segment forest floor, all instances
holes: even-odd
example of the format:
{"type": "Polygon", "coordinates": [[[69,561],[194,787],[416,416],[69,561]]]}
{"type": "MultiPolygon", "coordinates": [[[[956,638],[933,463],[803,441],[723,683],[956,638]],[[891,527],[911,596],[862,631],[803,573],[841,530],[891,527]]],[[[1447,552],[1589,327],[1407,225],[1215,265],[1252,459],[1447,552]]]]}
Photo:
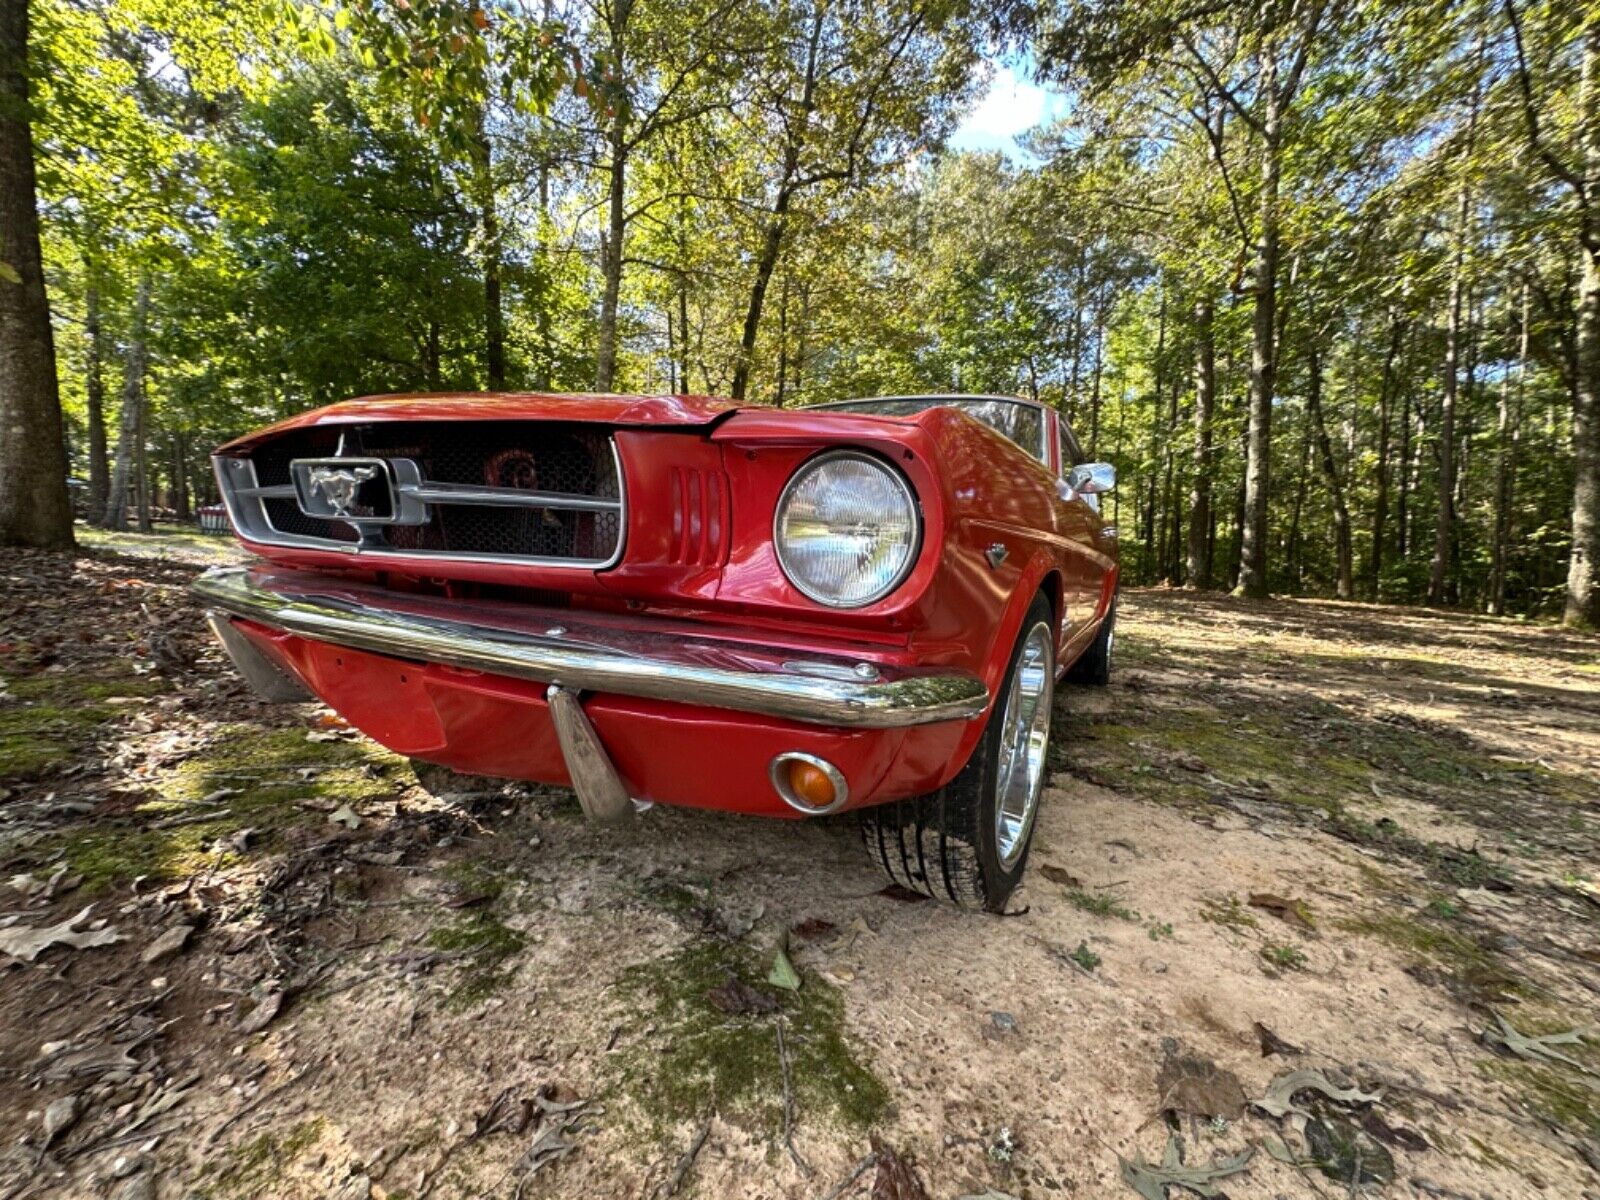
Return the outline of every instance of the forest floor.
{"type": "Polygon", "coordinates": [[[271,707],[254,701],[226,667],[185,592],[198,553],[99,535],[79,556],[9,553],[0,562],[0,1196],[237,1197],[865,1197],[1147,1197],[1181,1173],[1233,1196],[1600,1197],[1600,642],[1547,627],[1439,612],[1307,601],[1250,603],[1162,591],[1124,594],[1113,686],[1060,692],[1050,780],[1025,884],[1006,918],[969,915],[893,893],[870,870],[852,822],[776,822],[660,807],[617,829],[585,825],[568,795],[538,788],[434,799],[406,766],[315,706],[271,707]],[[796,977],[769,976],[783,943],[796,977]]]}

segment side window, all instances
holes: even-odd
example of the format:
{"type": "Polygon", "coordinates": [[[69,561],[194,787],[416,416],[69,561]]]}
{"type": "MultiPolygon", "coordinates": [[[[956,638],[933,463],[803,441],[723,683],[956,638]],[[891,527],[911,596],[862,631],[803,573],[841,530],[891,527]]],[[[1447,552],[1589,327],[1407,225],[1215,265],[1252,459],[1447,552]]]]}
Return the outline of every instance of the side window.
{"type": "Polygon", "coordinates": [[[1060,474],[1064,478],[1073,466],[1084,461],[1082,453],[1070,428],[1063,415],[1057,414],[1058,435],[1060,451],[1060,474]]]}

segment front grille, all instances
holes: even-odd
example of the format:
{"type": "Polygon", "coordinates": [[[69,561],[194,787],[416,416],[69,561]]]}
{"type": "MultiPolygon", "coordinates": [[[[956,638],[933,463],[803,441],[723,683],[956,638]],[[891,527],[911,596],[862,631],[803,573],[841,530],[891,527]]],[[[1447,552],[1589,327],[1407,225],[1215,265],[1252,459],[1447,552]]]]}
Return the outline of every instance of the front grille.
{"type": "Polygon", "coordinates": [[[619,556],[623,531],[624,497],[613,443],[605,431],[579,424],[496,422],[377,423],[296,430],[264,444],[243,460],[219,459],[219,475],[243,533],[254,540],[280,544],[359,548],[361,552],[539,561],[591,567],[609,565],[619,556]],[[400,472],[399,488],[421,501],[419,523],[360,524],[369,511],[351,507],[352,521],[307,515],[296,496],[290,465],[294,460],[345,458],[383,458],[395,467],[415,466],[400,472]]]}

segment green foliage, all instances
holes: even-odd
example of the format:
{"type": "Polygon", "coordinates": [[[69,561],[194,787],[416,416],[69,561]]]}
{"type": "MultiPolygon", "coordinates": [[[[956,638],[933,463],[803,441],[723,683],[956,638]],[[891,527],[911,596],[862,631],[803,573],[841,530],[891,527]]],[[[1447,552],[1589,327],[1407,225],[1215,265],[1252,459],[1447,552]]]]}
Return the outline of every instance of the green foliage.
{"type": "Polygon", "coordinates": [[[1580,61],[1575,11],[1559,4],[1285,6],[1266,21],[1257,6],[1093,3],[986,10],[952,0],[915,8],[887,1],[515,6],[502,0],[285,0],[220,8],[187,0],[45,0],[32,6],[39,189],[74,474],[88,475],[91,389],[115,422],[136,281],[151,276],[146,435],[159,501],[210,487],[194,463],[208,446],[281,414],[359,393],[485,387],[495,320],[503,332],[506,386],[583,390],[596,376],[606,264],[619,263],[614,388],[724,393],[747,366],[751,400],[791,405],[871,393],[955,390],[1032,394],[1065,412],[1089,455],[1116,463],[1124,485],[1109,497],[1130,582],[1182,581],[1197,488],[1210,493],[1197,545],[1213,586],[1236,582],[1256,256],[1265,211],[1280,230],[1267,543],[1272,588],[1415,601],[1429,591],[1451,295],[1462,299],[1446,598],[1532,614],[1559,606],[1572,540],[1580,201],[1560,173],[1578,161],[1580,61]],[[945,152],[939,146],[981,87],[992,37],[1021,46],[1070,103],[1015,156],[945,152]],[[1207,454],[1197,461],[1196,363],[1209,343],[1217,375],[1207,454]],[[1287,109],[1268,137],[1269,65],[1287,109]],[[741,348],[759,280],[765,297],[749,355],[741,348]],[[1263,209],[1267,166],[1278,178],[1277,200],[1263,209]],[[1308,400],[1316,378],[1326,451],[1308,400]],[[91,296],[102,333],[88,335],[91,296]]]}

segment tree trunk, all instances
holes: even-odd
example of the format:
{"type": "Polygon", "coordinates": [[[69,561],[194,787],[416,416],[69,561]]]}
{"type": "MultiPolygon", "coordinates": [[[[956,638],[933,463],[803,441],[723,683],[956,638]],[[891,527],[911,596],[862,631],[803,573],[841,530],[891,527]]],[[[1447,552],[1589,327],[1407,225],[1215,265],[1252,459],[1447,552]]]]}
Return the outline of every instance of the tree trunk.
{"type": "Polygon", "coordinates": [[[191,516],[189,470],[189,449],[186,435],[175,431],[172,435],[173,457],[173,503],[176,519],[182,522],[187,522],[191,516]]]}
{"type": "Polygon", "coordinates": [[[142,535],[152,533],[151,508],[151,489],[147,450],[148,414],[141,373],[139,402],[137,406],[138,420],[137,433],[134,445],[134,485],[137,528],[142,535]]]}
{"type": "Polygon", "coordinates": [[[754,352],[767,289],[779,259],[791,196],[789,184],[793,169],[798,165],[798,149],[792,146],[786,156],[784,183],[779,192],[772,218],[767,225],[746,312],[730,393],[733,400],[745,400],[754,352]]]}
{"type": "Polygon", "coordinates": [[[109,468],[105,413],[104,367],[105,349],[101,309],[101,296],[97,266],[91,258],[88,264],[85,298],[85,371],[89,466],[89,484],[87,511],[92,514],[103,513],[109,484],[109,468]]]}
{"type": "Polygon", "coordinates": [[[1207,538],[1211,527],[1212,417],[1216,387],[1213,302],[1208,298],[1197,302],[1195,309],[1195,386],[1193,478],[1191,487],[1186,568],[1186,582],[1189,587],[1204,589],[1210,586],[1211,565],[1207,538]]]}
{"type": "Polygon", "coordinates": [[[1396,362],[1403,342],[1405,326],[1398,314],[1392,312],[1389,339],[1380,383],[1376,463],[1371,547],[1365,569],[1368,596],[1375,601],[1380,599],[1382,565],[1387,533],[1390,482],[1389,465],[1392,396],[1396,362]]]}
{"type": "Polygon", "coordinates": [[[28,0],[0,0],[0,544],[69,549],[73,544],[73,517],[67,485],[67,460],[57,378],[51,321],[41,261],[28,85],[28,0]]]}
{"type": "Polygon", "coordinates": [[[1580,125],[1586,198],[1581,207],[1582,235],[1582,263],[1577,334],[1579,366],[1573,421],[1575,476],[1572,521],[1572,548],[1568,568],[1564,621],[1571,626],[1600,627],[1600,18],[1590,17],[1585,31],[1580,100],[1580,125]]]}
{"type": "Polygon", "coordinates": [[[136,291],[132,325],[124,362],[124,376],[116,453],[106,504],[100,523],[107,529],[120,530],[127,529],[127,510],[130,488],[136,485],[138,468],[136,446],[141,433],[144,392],[145,344],[149,286],[148,273],[142,273],[136,291]]]}
{"type": "Polygon", "coordinates": [[[1452,269],[1446,337],[1446,355],[1437,443],[1438,487],[1433,555],[1428,592],[1428,603],[1439,605],[1447,601],[1455,516],[1456,453],[1455,448],[1455,421],[1459,387],[1460,348],[1462,331],[1463,283],[1465,260],[1466,226],[1470,210],[1470,194],[1464,185],[1460,192],[1457,209],[1458,224],[1457,243],[1452,269]]]}
{"type": "Polygon", "coordinates": [[[618,310],[626,223],[625,204],[625,176],[627,149],[623,134],[623,120],[620,115],[614,119],[610,136],[610,159],[606,232],[602,241],[602,297],[599,321],[595,384],[596,392],[610,392],[615,380],[618,310]]]}
{"type": "Polygon", "coordinates": [[[1491,552],[1489,611],[1496,616],[1504,615],[1506,607],[1506,576],[1512,525],[1517,450],[1520,439],[1521,416],[1529,341],[1529,289],[1525,280],[1521,292],[1520,331],[1515,389],[1508,372],[1502,379],[1497,418],[1497,440],[1495,470],[1495,513],[1491,552]]]}
{"type": "Polygon", "coordinates": [[[1270,46],[1261,53],[1260,89],[1267,105],[1263,125],[1263,159],[1254,285],[1246,476],[1246,519],[1243,530],[1239,591],[1250,597],[1264,597],[1268,592],[1268,550],[1270,478],[1271,424],[1276,365],[1276,288],[1279,252],[1279,198],[1281,126],[1276,59],[1270,46]]]}
{"type": "Polygon", "coordinates": [[[492,148],[486,125],[486,112],[480,107],[473,139],[473,167],[481,214],[483,243],[482,247],[485,326],[485,371],[488,390],[503,391],[506,385],[505,329],[502,300],[502,241],[493,168],[492,148]]]}
{"type": "Polygon", "coordinates": [[[1339,599],[1349,600],[1354,598],[1353,562],[1351,523],[1342,479],[1334,455],[1321,404],[1323,377],[1321,352],[1314,340],[1309,350],[1307,403],[1317,443],[1321,467],[1332,499],[1334,510],[1337,572],[1336,593],[1339,599]]]}

